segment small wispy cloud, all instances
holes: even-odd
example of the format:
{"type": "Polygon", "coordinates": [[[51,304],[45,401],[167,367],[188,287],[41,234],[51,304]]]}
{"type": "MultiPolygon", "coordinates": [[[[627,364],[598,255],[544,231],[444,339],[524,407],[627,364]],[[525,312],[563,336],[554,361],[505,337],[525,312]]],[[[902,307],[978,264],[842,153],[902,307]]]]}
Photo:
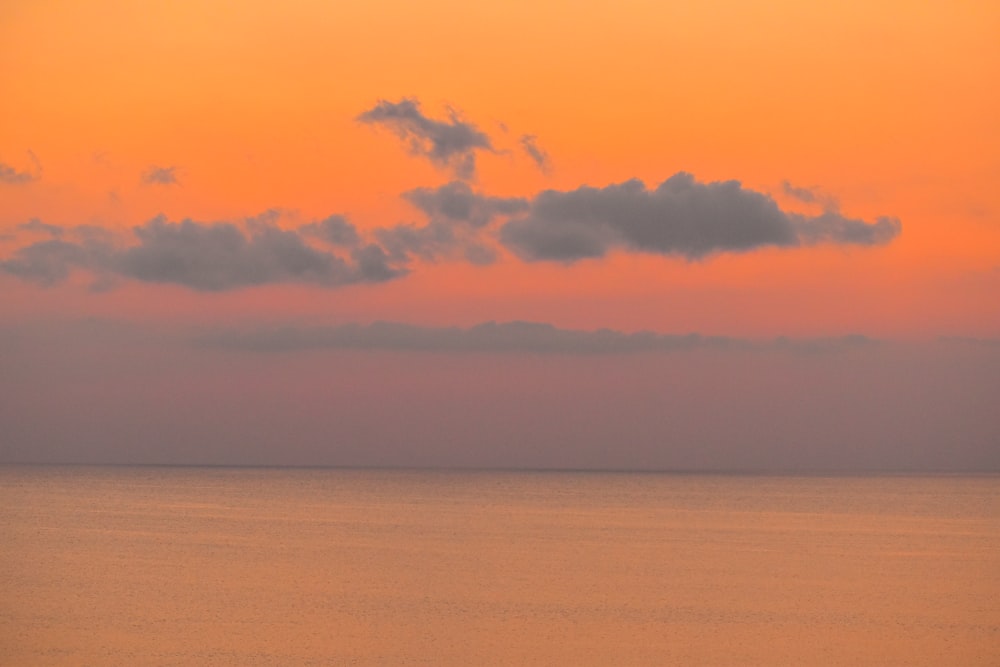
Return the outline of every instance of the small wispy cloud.
{"type": "Polygon", "coordinates": [[[40,162],[35,154],[29,150],[28,155],[32,165],[31,170],[20,170],[4,162],[0,162],[0,183],[11,185],[23,185],[40,179],[42,172],[42,167],[40,162]]]}
{"type": "Polygon", "coordinates": [[[782,193],[786,196],[805,204],[813,204],[820,205],[824,210],[831,211],[835,211],[839,210],[839,202],[837,198],[815,186],[807,187],[793,185],[790,181],[784,180],[781,184],[782,193]]]}
{"type": "Polygon", "coordinates": [[[179,183],[177,176],[177,168],[174,166],[163,167],[157,166],[151,166],[142,173],[141,178],[143,183],[149,185],[174,185],[179,183]]]}
{"type": "Polygon", "coordinates": [[[473,124],[462,119],[456,110],[449,108],[447,120],[432,119],[422,112],[419,100],[412,98],[404,98],[397,102],[381,100],[373,107],[355,117],[361,123],[384,126],[392,131],[405,143],[412,154],[425,157],[437,166],[450,169],[456,177],[465,180],[474,179],[476,168],[476,151],[496,152],[489,136],[473,124]]]}
{"type": "Polygon", "coordinates": [[[521,136],[520,141],[521,148],[532,160],[543,174],[550,175],[552,170],[551,160],[549,154],[537,144],[537,136],[525,134],[521,136]]]}

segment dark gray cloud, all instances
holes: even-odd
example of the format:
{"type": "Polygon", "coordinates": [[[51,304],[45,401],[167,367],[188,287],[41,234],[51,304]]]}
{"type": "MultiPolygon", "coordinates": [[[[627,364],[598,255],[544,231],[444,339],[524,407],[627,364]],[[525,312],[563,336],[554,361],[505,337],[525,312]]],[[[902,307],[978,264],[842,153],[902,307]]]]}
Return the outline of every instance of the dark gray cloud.
{"type": "Polygon", "coordinates": [[[499,255],[493,247],[480,241],[477,229],[446,220],[433,220],[423,225],[409,224],[399,224],[395,226],[376,229],[374,235],[379,244],[384,248],[394,262],[407,264],[415,257],[426,262],[436,262],[444,260],[463,259],[475,265],[487,265],[496,261],[499,255]]]}
{"type": "Polygon", "coordinates": [[[142,182],[148,185],[173,185],[178,183],[176,172],[176,167],[172,166],[167,167],[151,166],[142,173],[142,182]]]}
{"type": "Polygon", "coordinates": [[[335,246],[352,247],[358,246],[361,240],[355,226],[340,215],[333,215],[323,220],[303,225],[300,229],[306,234],[324,241],[335,246]]]}
{"type": "Polygon", "coordinates": [[[114,235],[107,230],[91,225],[69,227],[47,224],[36,219],[32,220],[17,227],[21,230],[46,234],[50,238],[20,247],[8,259],[0,259],[0,273],[7,273],[26,281],[46,286],[52,286],[66,279],[75,268],[89,269],[97,279],[95,285],[106,284],[108,276],[107,267],[113,262],[114,248],[114,235]]]}
{"type": "Polygon", "coordinates": [[[0,183],[15,185],[22,185],[37,180],[41,177],[42,170],[40,162],[32,151],[27,151],[33,166],[33,170],[27,171],[19,170],[14,167],[0,161],[0,183]]]}
{"type": "Polygon", "coordinates": [[[91,262],[90,253],[86,247],[80,244],[55,238],[38,242],[19,249],[10,259],[0,260],[0,270],[24,280],[46,286],[50,286],[65,280],[73,268],[89,266],[91,262]]]}
{"type": "Polygon", "coordinates": [[[832,209],[813,216],[781,210],[769,195],[743,188],[738,181],[699,183],[690,174],[678,173],[652,190],[636,179],[600,188],[585,186],[569,191],[545,190],[531,199],[492,196],[476,191],[463,181],[452,181],[436,188],[417,188],[401,195],[429,218],[425,224],[406,223],[375,229],[366,239],[344,216],[336,215],[289,230],[278,227],[281,211],[271,210],[238,223],[171,222],[161,217],[134,228],[134,242],[123,242],[108,231],[91,225],[65,228],[32,220],[18,229],[48,235],[50,239],[21,247],[0,263],[0,271],[48,286],[63,281],[75,267],[92,271],[106,287],[116,278],[184,285],[199,290],[225,290],[255,285],[288,282],[334,286],[390,280],[405,275],[413,259],[429,262],[460,259],[483,266],[497,260],[497,241],[525,261],[551,260],[569,263],[585,258],[599,258],[616,249],[700,259],[714,253],[748,251],[764,246],[790,247],[826,243],[872,246],[889,242],[901,232],[899,220],[883,217],[871,222],[849,218],[832,209]]]}
{"type": "Polygon", "coordinates": [[[353,282],[385,282],[406,275],[409,270],[397,266],[382,247],[373,243],[360,247],[351,250],[351,257],[354,263],[353,276],[353,282]]]}
{"type": "Polygon", "coordinates": [[[521,135],[520,142],[521,146],[524,151],[533,161],[540,170],[546,175],[550,174],[552,170],[550,157],[547,152],[538,145],[536,135],[521,135]]]}
{"type": "Polygon", "coordinates": [[[422,225],[405,223],[376,230],[375,237],[396,261],[405,262],[413,257],[432,262],[444,259],[462,258],[474,264],[485,265],[494,262],[497,257],[497,251],[482,241],[480,231],[499,217],[506,217],[527,211],[529,207],[528,199],[496,197],[476,192],[465,182],[453,181],[436,188],[418,188],[404,193],[402,197],[422,211],[430,220],[422,225]]]}
{"type": "Polygon", "coordinates": [[[277,352],[316,349],[341,349],[452,352],[484,352],[589,355],[662,352],[703,348],[712,349],[771,350],[810,353],[832,352],[877,343],[874,339],[860,335],[807,339],[777,338],[768,342],[697,334],[666,334],[651,332],[628,333],[607,329],[589,331],[564,329],[545,323],[515,321],[503,323],[488,322],[467,328],[451,327],[429,327],[390,322],[376,322],[368,325],[350,324],[332,327],[287,327],[216,331],[197,336],[197,343],[205,345],[262,352],[277,352]]]}
{"type": "Polygon", "coordinates": [[[827,243],[871,246],[886,244],[900,234],[901,224],[896,218],[880,217],[871,223],[858,219],[851,219],[833,211],[827,211],[820,215],[811,217],[794,214],[787,214],[794,226],[801,244],[808,245],[827,243]]]}
{"type": "Polygon", "coordinates": [[[745,188],[737,181],[701,183],[683,171],[673,176],[651,191],[637,179],[601,188],[585,186],[571,191],[545,191],[536,196],[527,215],[507,222],[500,230],[501,242],[523,259],[572,262],[583,258],[600,257],[615,249],[678,256],[694,260],[722,251],[741,252],[767,246],[789,247],[823,242],[868,245],[882,244],[891,240],[900,232],[900,222],[891,218],[880,218],[874,223],[848,219],[833,211],[813,217],[783,212],[769,195],[745,188]]]}
{"type": "Polygon", "coordinates": [[[453,181],[437,188],[418,188],[404,193],[403,197],[432,219],[466,223],[475,227],[482,227],[487,225],[499,216],[510,216],[527,211],[530,206],[526,198],[507,198],[491,196],[476,192],[466,183],[459,181],[453,181]]]}
{"type": "Polygon", "coordinates": [[[448,120],[438,120],[425,116],[421,110],[419,101],[412,98],[404,98],[397,102],[381,100],[373,107],[357,116],[358,122],[384,126],[393,131],[407,146],[411,153],[425,157],[438,166],[450,169],[460,179],[472,179],[475,174],[475,151],[480,150],[495,152],[489,136],[473,124],[463,120],[455,110],[448,109],[448,120]]]}
{"type": "Polygon", "coordinates": [[[423,225],[402,223],[391,227],[378,228],[374,232],[375,238],[396,262],[409,262],[414,256],[430,263],[454,255],[463,242],[454,225],[446,221],[432,221],[423,225]]]}
{"type": "Polygon", "coordinates": [[[393,265],[383,249],[372,245],[354,249],[347,258],[309,245],[302,230],[283,230],[273,224],[274,213],[270,212],[249,220],[242,226],[227,222],[205,223],[189,220],[170,222],[161,216],[133,229],[134,242],[123,244],[103,230],[83,226],[61,231],[73,240],[54,238],[21,247],[8,259],[0,260],[0,271],[47,286],[65,280],[73,269],[85,269],[96,275],[104,285],[110,277],[128,278],[145,282],[178,284],[200,291],[216,291],[276,283],[302,283],[333,286],[387,281],[404,275],[406,271],[393,265]]]}
{"type": "Polygon", "coordinates": [[[298,233],[264,225],[245,231],[231,223],[203,224],[188,220],[173,224],[161,217],[134,229],[138,242],[117,254],[115,265],[121,275],[147,282],[176,283],[200,290],[222,290],[278,282],[299,282],[325,284],[341,284],[353,282],[350,269],[342,259],[308,246],[298,233]]]}

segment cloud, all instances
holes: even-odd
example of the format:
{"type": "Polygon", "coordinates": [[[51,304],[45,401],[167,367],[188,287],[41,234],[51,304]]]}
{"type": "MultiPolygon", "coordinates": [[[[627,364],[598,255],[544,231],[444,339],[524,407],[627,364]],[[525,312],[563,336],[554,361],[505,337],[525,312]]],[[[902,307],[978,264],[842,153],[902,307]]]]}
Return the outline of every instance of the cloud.
{"type": "Polygon", "coordinates": [[[547,152],[538,146],[536,136],[527,134],[521,136],[520,140],[521,146],[525,153],[531,158],[542,173],[547,175],[551,173],[551,161],[547,152]]]}
{"type": "Polygon", "coordinates": [[[873,246],[886,244],[900,234],[901,224],[896,218],[880,217],[871,223],[856,219],[847,218],[836,212],[829,211],[815,217],[788,214],[795,226],[799,240],[803,245],[811,245],[821,243],[828,243],[873,246]]]}
{"type": "Polygon", "coordinates": [[[146,282],[176,283],[200,290],[219,290],[278,282],[297,282],[335,284],[351,282],[349,268],[342,259],[308,246],[297,233],[266,225],[245,231],[231,223],[203,224],[188,220],[173,224],[161,217],[133,229],[139,243],[118,253],[115,263],[118,272],[125,276],[146,282]]]}
{"type": "Polygon", "coordinates": [[[572,191],[546,190],[535,197],[527,216],[509,221],[500,228],[500,238],[504,245],[526,261],[549,260],[572,262],[580,259],[601,257],[615,249],[679,256],[692,261],[722,251],[741,252],[767,246],[790,247],[823,242],[846,244],[875,245],[890,242],[900,231],[899,220],[880,217],[874,224],[846,218],[831,210],[813,217],[782,211],[768,195],[745,188],[737,181],[700,183],[687,173],[681,172],[666,180],[654,190],[648,190],[641,181],[635,179],[602,188],[584,186],[572,191]]]}
{"type": "Polygon", "coordinates": [[[332,215],[324,220],[304,225],[300,228],[305,234],[317,238],[335,246],[354,247],[360,243],[360,237],[355,226],[340,215],[332,215]]]}
{"type": "Polygon", "coordinates": [[[792,185],[787,179],[781,182],[782,191],[784,194],[801,202],[806,203],[816,203],[820,201],[820,197],[815,188],[811,188],[796,186],[792,185]]]}
{"type": "Polygon", "coordinates": [[[38,284],[51,285],[65,280],[73,269],[85,269],[95,274],[103,285],[112,277],[135,279],[142,282],[176,284],[200,291],[218,291],[275,283],[304,283],[331,287],[362,283],[384,282],[404,275],[407,270],[394,266],[382,248],[372,245],[356,248],[346,257],[310,245],[302,228],[289,231],[273,225],[274,213],[269,212],[238,225],[228,222],[203,223],[190,220],[171,222],[161,216],[133,229],[134,239],[131,244],[121,244],[106,231],[84,226],[63,230],[58,235],[69,234],[73,240],[54,238],[21,247],[12,257],[0,261],[0,270],[38,284]]]}
{"type": "Polygon", "coordinates": [[[98,277],[98,283],[105,284],[108,272],[106,267],[110,265],[114,253],[113,234],[107,230],[91,225],[82,225],[74,227],[65,227],[43,223],[35,218],[17,227],[21,230],[46,234],[49,238],[18,248],[10,258],[0,260],[0,273],[6,273],[26,281],[46,286],[52,286],[65,280],[75,268],[89,269],[98,277]]]}
{"type": "Polygon", "coordinates": [[[355,265],[353,282],[385,282],[406,275],[408,270],[394,266],[392,261],[383,248],[375,244],[368,244],[362,247],[352,250],[351,257],[355,265]]]}
{"type": "Polygon", "coordinates": [[[25,223],[18,225],[18,229],[20,230],[43,233],[53,237],[61,237],[65,230],[60,226],[43,223],[38,218],[34,218],[25,223]]]}
{"type": "Polygon", "coordinates": [[[22,184],[30,182],[38,178],[30,172],[20,171],[4,163],[0,163],[0,183],[13,184],[22,184]]]}
{"type": "Polygon", "coordinates": [[[964,336],[940,336],[937,340],[941,343],[959,345],[977,346],[991,348],[1000,348],[1000,338],[987,338],[964,336]]]}
{"type": "Polygon", "coordinates": [[[488,265],[497,260],[497,251],[490,246],[479,241],[477,231],[472,228],[464,227],[445,220],[433,220],[425,225],[405,224],[376,229],[374,233],[376,239],[389,255],[392,261],[398,263],[407,263],[415,257],[427,262],[436,262],[442,260],[460,258],[477,265],[488,265]]]}
{"type": "Polygon", "coordinates": [[[453,181],[437,188],[417,188],[403,194],[403,198],[425,213],[430,219],[445,220],[466,223],[474,227],[482,227],[487,225],[499,216],[508,216],[527,211],[529,206],[527,199],[495,197],[474,192],[468,184],[460,181],[453,181]]]}
{"type": "Polygon", "coordinates": [[[196,342],[203,345],[260,352],[280,352],[317,349],[379,350],[449,352],[475,352],[594,355],[657,352],[696,349],[770,350],[809,353],[833,352],[874,344],[876,340],[860,335],[796,340],[782,337],[768,342],[697,334],[666,334],[651,332],[628,333],[607,329],[593,331],[562,329],[546,323],[516,321],[504,323],[488,322],[467,328],[451,327],[428,327],[389,322],[306,328],[290,327],[216,331],[197,336],[196,342]]]}
{"type": "Polygon", "coordinates": [[[425,261],[434,262],[453,255],[455,251],[462,243],[453,225],[440,221],[432,221],[424,225],[403,224],[375,229],[374,234],[376,239],[395,261],[402,262],[410,261],[412,255],[425,261]]]}
{"type": "Polygon", "coordinates": [[[12,258],[0,261],[0,270],[26,281],[49,287],[66,279],[73,268],[87,266],[91,263],[89,250],[83,245],[54,238],[38,242],[19,249],[12,258]]]}
{"type": "Polygon", "coordinates": [[[38,159],[32,151],[27,152],[34,168],[29,171],[21,171],[5,163],[0,162],[0,183],[12,185],[22,185],[37,180],[41,177],[42,169],[41,164],[38,159]]]}
{"type": "Polygon", "coordinates": [[[787,350],[802,353],[825,353],[838,352],[850,349],[881,344],[880,340],[861,334],[849,334],[841,336],[804,338],[795,339],[784,336],[777,337],[770,342],[768,347],[778,350],[787,350]]]}
{"type": "Polygon", "coordinates": [[[781,184],[783,194],[802,203],[809,204],[819,204],[824,210],[837,212],[839,209],[839,202],[836,197],[823,192],[819,187],[807,187],[795,186],[787,180],[783,180],[781,184]]]}
{"type": "Polygon", "coordinates": [[[497,257],[497,251],[481,241],[479,231],[499,217],[508,217],[528,210],[528,199],[496,197],[476,192],[465,182],[453,181],[437,188],[418,188],[401,195],[430,219],[423,225],[405,223],[375,230],[375,237],[396,261],[405,262],[414,256],[426,261],[434,262],[443,259],[460,257],[474,264],[483,265],[493,263],[497,257]]]}
{"type": "Polygon", "coordinates": [[[397,102],[381,100],[373,107],[357,116],[356,120],[366,124],[382,125],[390,129],[405,143],[412,154],[424,156],[437,166],[452,170],[456,177],[465,180],[473,178],[475,174],[475,151],[480,150],[495,152],[489,136],[472,124],[462,120],[455,110],[448,109],[448,120],[437,120],[425,116],[420,109],[420,101],[410,98],[404,98],[397,102]]]}
{"type": "Polygon", "coordinates": [[[90,270],[105,287],[115,278],[182,285],[198,290],[213,291],[276,283],[303,283],[331,286],[387,281],[406,275],[414,258],[429,262],[462,259],[479,266],[498,260],[498,243],[523,260],[572,262],[586,258],[599,258],[614,250],[679,256],[693,261],[722,251],[743,252],[766,246],[789,247],[827,243],[870,246],[888,243],[901,232],[898,219],[883,217],[869,223],[829,209],[816,216],[782,211],[769,195],[744,188],[738,181],[699,183],[688,173],[678,173],[652,190],[636,179],[600,188],[585,186],[569,191],[546,190],[531,198],[489,196],[458,180],[433,188],[416,188],[401,195],[429,218],[425,224],[405,223],[378,228],[364,236],[340,214],[285,230],[277,225],[281,214],[274,209],[240,222],[171,222],[161,216],[133,229],[134,238],[124,242],[108,231],[91,225],[65,228],[33,220],[18,227],[24,231],[47,234],[49,239],[21,247],[0,263],[0,271],[44,285],[59,283],[76,268],[90,270]]]}
{"type": "Polygon", "coordinates": [[[141,178],[143,183],[149,185],[173,185],[178,183],[175,166],[165,167],[151,166],[144,171],[141,178]]]}

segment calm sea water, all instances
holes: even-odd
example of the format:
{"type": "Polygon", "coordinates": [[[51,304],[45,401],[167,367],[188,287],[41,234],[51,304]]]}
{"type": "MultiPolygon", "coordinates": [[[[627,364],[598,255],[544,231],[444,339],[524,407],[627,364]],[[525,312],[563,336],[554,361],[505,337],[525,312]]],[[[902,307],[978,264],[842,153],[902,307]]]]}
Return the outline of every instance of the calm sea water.
{"type": "Polygon", "coordinates": [[[1000,665],[1000,477],[795,477],[616,474],[160,468],[16,467],[0,467],[0,664],[7,665],[875,665],[1000,665]]]}

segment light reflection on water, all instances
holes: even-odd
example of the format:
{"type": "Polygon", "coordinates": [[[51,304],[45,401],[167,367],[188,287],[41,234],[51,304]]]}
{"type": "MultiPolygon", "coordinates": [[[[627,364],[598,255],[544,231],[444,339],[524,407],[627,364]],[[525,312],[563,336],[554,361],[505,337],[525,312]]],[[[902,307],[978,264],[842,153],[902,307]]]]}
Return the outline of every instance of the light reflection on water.
{"type": "Polygon", "coordinates": [[[0,665],[195,664],[202,665],[415,664],[440,665],[531,664],[655,665],[1000,664],[1000,476],[799,477],[299,469],[30,467],[12,466],[0,469],[0,665]]]}

